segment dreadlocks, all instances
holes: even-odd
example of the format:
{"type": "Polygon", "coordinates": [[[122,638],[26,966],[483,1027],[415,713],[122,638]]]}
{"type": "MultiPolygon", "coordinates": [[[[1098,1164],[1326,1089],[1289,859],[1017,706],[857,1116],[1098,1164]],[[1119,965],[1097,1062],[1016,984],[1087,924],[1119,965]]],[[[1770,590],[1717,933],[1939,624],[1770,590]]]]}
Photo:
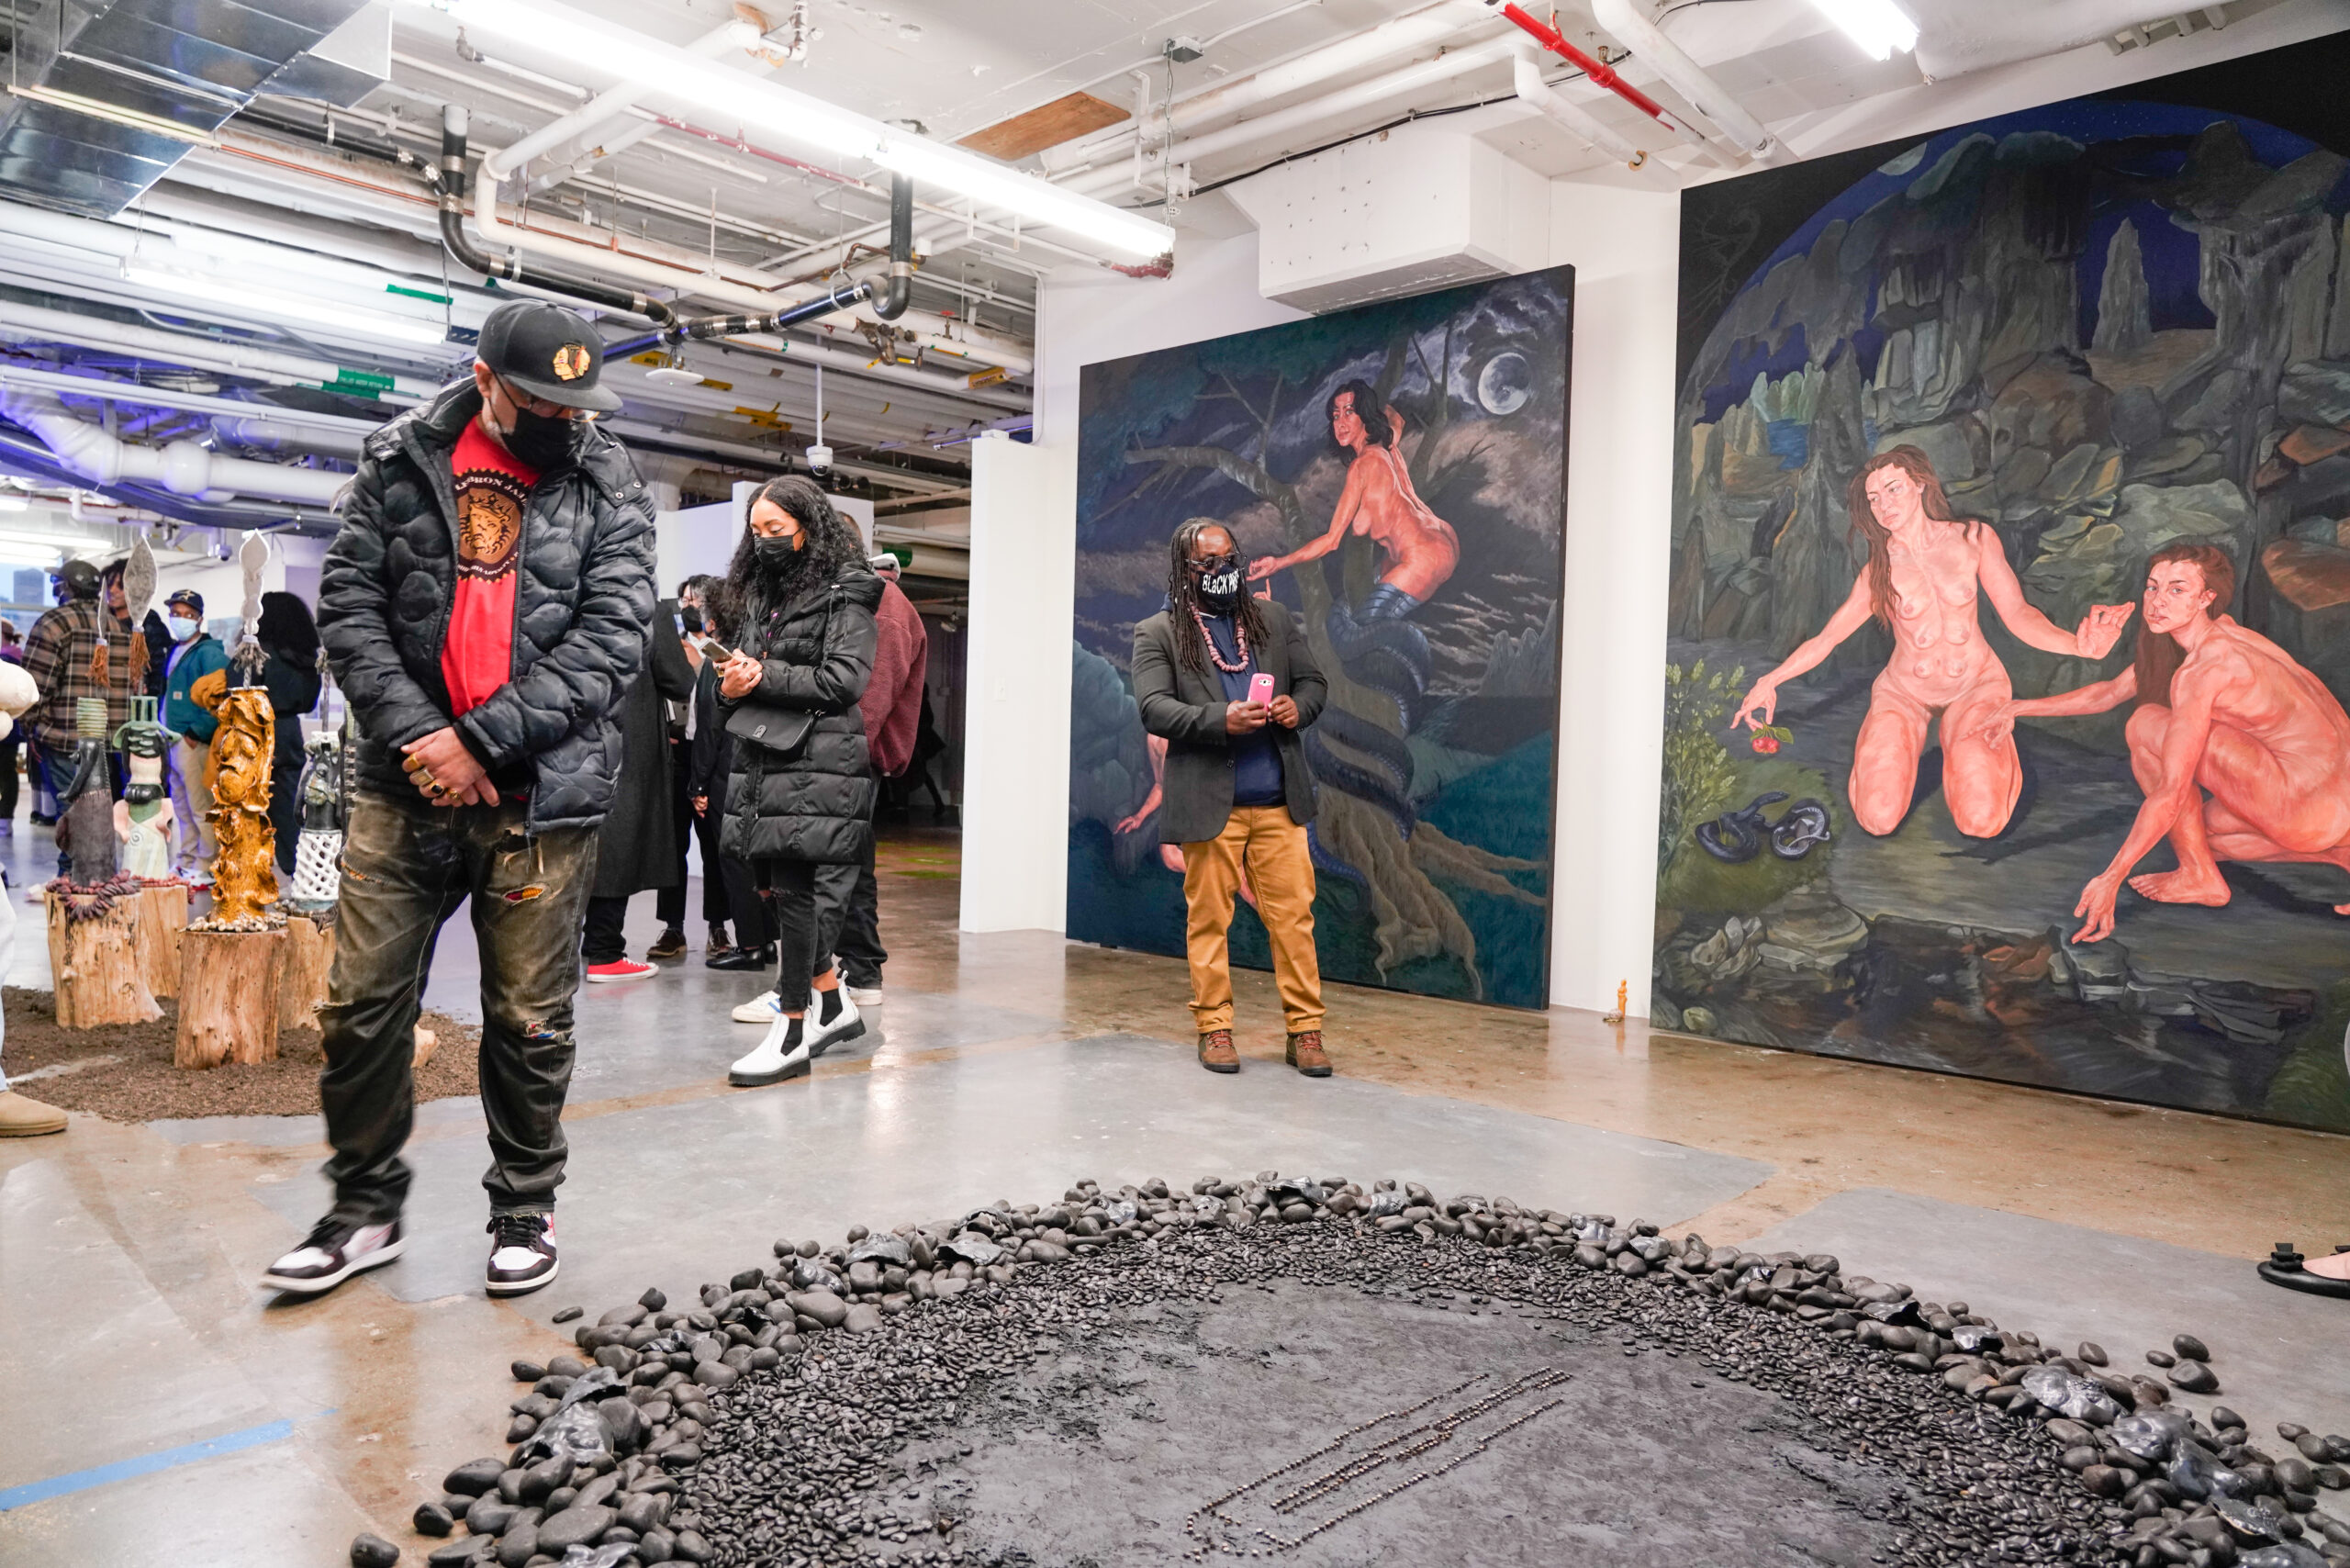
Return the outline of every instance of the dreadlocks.
{"type": "MultiPolygon", "coordinates": [[[[1172,535],[1167,595],[1180,661],[1188,670],[1205,675],[1209,663],[1205,640],[1196,616],[1215,613],[1203,600],[1197,590],[1190,557],[1200,535],[1213,529],[1231,537],[1230,530],[1215,519],[1197,516],[1183,522],[1172,535]]],[[[1251,650],[1263,647],[1266,633],[1261,606],[1244,586],[1234,605],[1231,614],[1251,650]]]]}

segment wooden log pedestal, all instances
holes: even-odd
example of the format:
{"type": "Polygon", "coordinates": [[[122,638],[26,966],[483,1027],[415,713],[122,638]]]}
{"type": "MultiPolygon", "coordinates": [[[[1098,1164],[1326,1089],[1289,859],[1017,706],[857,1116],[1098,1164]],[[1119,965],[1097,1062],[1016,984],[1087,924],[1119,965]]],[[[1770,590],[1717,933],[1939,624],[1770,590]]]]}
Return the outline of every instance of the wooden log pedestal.
{"type": "Polygon", "coordinates": [[[316,1025],[315,1010],[324,1002],[336,938],[331,909],[314,914],[288,915],[284,953],[284,971],[280,990],[280,1028],[305,1028],[316,1025]]]}
{"type": "Polygon", "coordinates": [[[276,1060],[282,1008],[281,996],[288,935],[285,927],[258,931],[216,931],[195,926],[181,935],[183,968],[174,1051],[174,1065],[187,1069],[208,1069],[228,1062],[250,1064],[276,1060]]]}
{"type": "Polygon", "coordinates": [[[154,884],[144,889],[134,904],[137,945],[143,980],[151,994],[160,1000],[177,996],[181,975],[180,935],[187,924],[189,888],[182,882],[154,884]]]}
{"type": "Polygon", "coordinates": [[[140,899],[120,899],[103,913],[84,920],[69,920],[63,902],[51,890],[44,898],[56,1022],[61,1027],[81,1029],[155,1021],[162,1014],[146,980],[138,935],[140,899]]]}

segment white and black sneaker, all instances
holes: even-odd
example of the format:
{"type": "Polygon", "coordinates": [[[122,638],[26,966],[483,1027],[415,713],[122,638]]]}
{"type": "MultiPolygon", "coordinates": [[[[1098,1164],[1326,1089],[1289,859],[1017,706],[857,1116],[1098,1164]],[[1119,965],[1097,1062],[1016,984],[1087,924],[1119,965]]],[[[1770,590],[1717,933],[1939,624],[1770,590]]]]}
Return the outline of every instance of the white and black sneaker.
{"type": "Polygon", "coordinates": [[[557,1277],[558,1260],[551,1215],[543,1214],[493,1215],[487,1228],[494,1241],[486,1273],[486,1289],[490,1295],[520,1294],[541,1288],[557,1277]]]}
{"type": "Polygon", "coordinates": [[[736,1087],[760,1087],[803,1076],[811,1070],[811,1052],[802,1035],[806,1020],[788,1017],[778,1012],[760,1045],[731,1065],[728,1082],[736,1087]]]}
{"type": "Polygon", "coordinates": [[[399,1222],[360,1226],[330,1215],[318,1223],[300,1246],[277,1259],[261,1279],[265,1287],[295,1294],[317,1294],[331,1289],[356,1272],[382,1266],[399,1257],[405,1246],[399,1222]]]}
{"type": "Polygon", "coordinates": [[[811,994],[810,1009],[804,1021],[806,1040],[811,1057],[820,1057],[834,1045],[858,1038],[865,1034],[865,1024],[857,1006],[845,987],[827,991],[816,991],[811,994]],[[835,1001],[838,1009],[829,1018],[824,1017],[824,1003],[835,1001]]]}

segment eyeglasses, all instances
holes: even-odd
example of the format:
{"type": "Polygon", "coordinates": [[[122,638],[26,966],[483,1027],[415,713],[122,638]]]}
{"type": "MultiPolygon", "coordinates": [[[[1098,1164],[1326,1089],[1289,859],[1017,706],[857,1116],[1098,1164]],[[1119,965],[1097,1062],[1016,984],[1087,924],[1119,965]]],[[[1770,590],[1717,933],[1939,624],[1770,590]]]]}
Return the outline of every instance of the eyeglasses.
{"type": "Polygon", "coordinates": [[[563,405],[545,398],[528,396],[520,392],[502,377],[495,377],[497,384],[510,403],[520,409],[547,418],[566,418],[576,420],[593,419],[592,411],[563,405]]]}

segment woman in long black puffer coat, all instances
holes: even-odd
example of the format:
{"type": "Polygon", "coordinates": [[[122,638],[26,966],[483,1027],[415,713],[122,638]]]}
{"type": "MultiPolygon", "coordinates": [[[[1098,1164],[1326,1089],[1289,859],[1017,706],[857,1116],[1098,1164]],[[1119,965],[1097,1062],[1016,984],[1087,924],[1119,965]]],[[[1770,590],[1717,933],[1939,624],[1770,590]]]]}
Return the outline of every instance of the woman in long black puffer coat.
{"type": "Polygon", "coordinates": [[[817,868],[858,862],[870,834],[872,777],[858,702],[871,676],[881,583],[866,565],[860,540],[811,480],[789,476],[767,484],[751,502],[747,528],[730,566],[721,621],[733,638],[733,655],[720,666],[719,712],[735,736],[722,825],[721,852],[750,863],[771,906],[778,949],[777,1016],[761,1046],[732,1065],[730,1082],[751,1087],[803,1075],[829,1045],[862,1035],[864,1025],[832,967],[832,950],[842,912],[819,908],[817,868]],[[813,984],[817,1016],[806,1019],[813,984]]]}

